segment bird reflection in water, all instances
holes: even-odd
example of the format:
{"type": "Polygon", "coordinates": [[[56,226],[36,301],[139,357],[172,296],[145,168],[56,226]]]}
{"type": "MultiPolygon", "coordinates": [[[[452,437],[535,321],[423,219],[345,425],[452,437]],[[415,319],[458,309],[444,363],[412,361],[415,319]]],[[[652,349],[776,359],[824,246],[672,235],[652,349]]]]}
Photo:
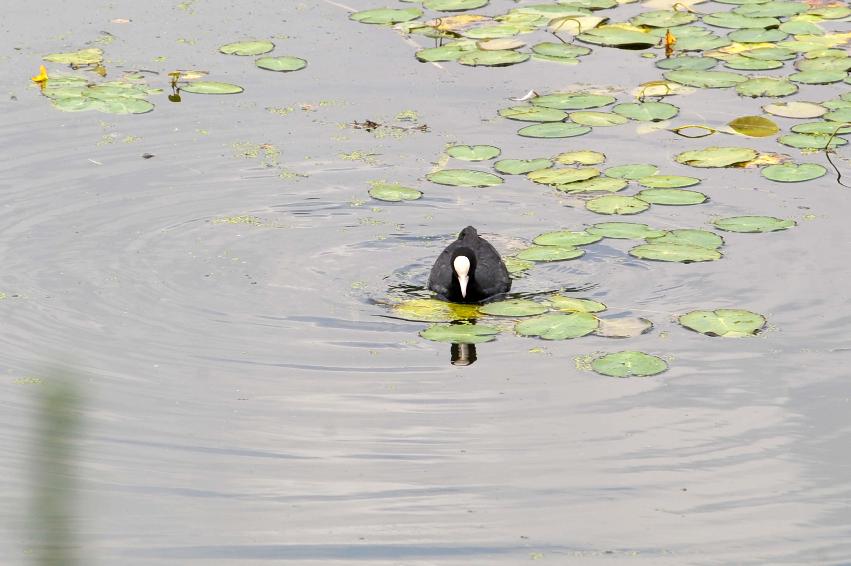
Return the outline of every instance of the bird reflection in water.
{"type": "Polygon", "coordinates": [[[451,364],[455,366],[468,366],[473,364],[477,359],[477,353],[475,344],[453,343],[451,346],[451,364]]]}

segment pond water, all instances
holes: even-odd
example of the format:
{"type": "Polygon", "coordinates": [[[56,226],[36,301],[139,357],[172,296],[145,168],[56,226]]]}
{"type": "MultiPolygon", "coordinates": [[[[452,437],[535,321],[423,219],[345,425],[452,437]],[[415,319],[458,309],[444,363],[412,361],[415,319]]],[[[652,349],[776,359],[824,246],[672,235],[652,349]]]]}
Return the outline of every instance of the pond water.
{"type": "MultiPolygon", "coordinates": [[[[5,7],[0,29],[0,140],[0,292],[0,344],[0,552],[4,564],[28,564],[39,542],[29,502],[39,392],[50,384],[50,364],[71,368],[82,400],[82,434],[75,436],[76,504],[70,526],[83,564],[302,564],[506,565],[534,559],[556,564],[844,564],[851,560],[851,439],[848,227],[851,199],[821,152],[805,156],[768,138],[714,136],[692,140],[636,121],[567,139],[518,138],[521,123],[496,116],[526,93],[605,87],[624,103],[638,84],[661,79],[661,71],[640,52],[597,47],[576,66],[534,60],[502,69],[418,63],[413,53],[434,41],[348,20],[349,11],[377,7],[367,0],[239,3],[210,0],[139,3],[79,1],[44,13],[25,3],[5,7]],[[769,234],[726,233],[723,260],[689,264],[643,261],[626,254],[635,241],[603,239],[578,260],[539,264],[512,289],[526,295],[562,289],[605,303],[613,314],[650,318],[653,331],[623,340],[594,336],[546,342],[503,332],[495,341],[477,345],[475,364],[451,365],[451,346],[418,337],[427,324],[395,319],[385,304],[422,293],[432,261],[465,225],[473,225],[503,253],[516,252],[541,233],[624,219],[662,228],[709,228],[711,219],[750,214],[794,219],[796,228],[769,234]],[[635,217],[600,216],[574,198],[513,175],[496,188],[446,187],[425,181],[448,143],[495,145],[505,158],[535,158],[585,148],[606,153],[606,166],[654,162],[665,174],[697,176],[710,202],[695,206],[655,206],[635,217]],[[130,116],[54,110],[30,80],[45,54],[78,49],[99,39],[107,70],[150,69],[148,84],[169,90],[167,73],[174,69],[208,69],[211,79],[239,84],[246,92],[231,96],[182,95],[180,104],[153,95],[154,112],[130,116]],[[673,161],[677,153],[714,145],[750,147],[828,166],[828,175],[805,183],[772,183],[755,168],[696,169],[673,161]],[[675,317],[693,309],[741,308],[766,315],[769,327],[755,338],[715,339],[680,327],[675,317]],[[582,368],[586,356],[628,349],[662,356],[671,368],[652,378],[614,379],[582,368]],[[218,46],[245,38],[271,38],[278,53],[306,58],[309,67],[293,74],[260,71],[251,58],[221,55],[218,46]],[[369,182],[396,181],[425,193],[418,201],[391,204],[368,198],[369,182]],[[348,127],[366,120],[405,126],[426,124],[428,131],[348,127]]],[[[739,97],[732,89],[699,90],[667,99],[681,108],[669,125],[723,125],[776,99],[739,97]]],[[[824,86],[802,85],[796,100],[822,101],[848,91],[842,82],[824,86]]],[[[621,20],[648,9],[632,4],[603,13],[621,20]]],[[[519,3],[495,0],[480,13],[500,14],[519,3]]],[[[833,159],[847,173],[846,149],[833,159]]],[[[771,117],[786,130],[797,121],[771,117]]],[[[730,7],[707,2],[706,12],[730,7]]]]}

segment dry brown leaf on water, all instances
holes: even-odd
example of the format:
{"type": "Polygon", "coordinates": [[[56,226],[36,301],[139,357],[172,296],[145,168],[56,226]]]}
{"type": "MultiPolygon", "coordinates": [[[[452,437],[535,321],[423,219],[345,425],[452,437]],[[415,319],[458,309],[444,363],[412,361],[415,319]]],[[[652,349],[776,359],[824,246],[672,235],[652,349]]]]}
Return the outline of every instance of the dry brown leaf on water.
{"type": "Polygon", "coordinates": [[[614,338],[628,338],[638,336],[650,331],[653,327],[652,322],[645,318],[636,317],[634,318],[600,319],[598,328],[595,332],[596,335],[614,338]]]}

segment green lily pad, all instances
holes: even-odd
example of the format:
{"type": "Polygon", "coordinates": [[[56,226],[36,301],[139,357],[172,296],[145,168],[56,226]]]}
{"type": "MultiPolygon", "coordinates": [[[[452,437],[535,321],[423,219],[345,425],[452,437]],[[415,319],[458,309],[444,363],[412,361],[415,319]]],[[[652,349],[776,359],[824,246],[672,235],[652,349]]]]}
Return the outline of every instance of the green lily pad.
{"type": "Polygon", "coordinates": [[[664,77],[671,81],[688,86],[702,88],[726,88],[735,86],[740,83],[747,81],[747,77],[739,74],[721,71],[706,71],[682,69],[664,72],[664,77]]]}
{"type": "Polygon", "coordinates": [[[621,239],[643,239],[663,236],[667,232],[660,230],[652,229],[648,225],[644,224],[628,222],[609,222],[595,224],[585,230],[589,233],[602,236],[606,238],[621,239]]]}
{"type": "Polygon", "coordinates": [[[533,122],[561,122],[567,118],[567,114],[561,110],[530,105],[524,106],[516,106],[502,109],[498,112],[500,116],[513,120],[533,122]]]}
{"type": "Polygon", "coordinates": [[[540,262],[561,261],[579,258],[585,254],[584,250],[571,246],[560,246],[550,245],[542,246],[534,245],[515,254],[518,259],[530,261],[540,262]]]}
{"type": "Polygon", "coordinates": [[[791,81],[804,84],[828,84],[843,81],[848,75],[847,71],[835,70],[814,70],[812,71],[803,71],[791,74],[788,78],[791,81]]]}
{"type": "Polygon", "coordinates": [[[550,298],[550,304],[556,309],[563,312],[572,312],[595,313],[601,312],[607,309],[606,305],[597,301],[588,299],[569,297],[562,295],[556,295],[550,298]]]}
{"type": "Polygon", "coordinates": [[[397,183],[384,183],[378,182],[372,184],[372,188],[368,191],[370,196],[375,199],[390,202],[395,202],[421,199],[423,193],[415,189],[402,186],[397,183]]]}
{"type": "Polygon", "coordinates": [[[766,3],[742,5],[734,9],[733,12],[739,14],[750,17],[773,17],[777,18],[793,16],[807,10],[809,7],[805,2],[772,1],[766,3]]]}
{"type": "Polygon", "coordinates": [[[615,195],[607,195],[594,198],[586,202],[586,208],[591,211],[600,214],[605,214],[628,215],[640,213],[648,209],[650,205],[646,202],[640,199],[634,197],[615,195]]]}
{"type": "Polygon", "coordinates": [[[606,95],[593,94],[581,92],[566,92],[562,93],[553,93],[536,97],[530,100],[533,105],[548,108],[563,110],[581,110],[606,106],[617,101],[614,97],[606,95]]]}
{"type": "Polygon", "coordinates": [[[649,243],[637,246],[629,250],[629,254],[637,258],[658,261],[687,263],[709,261],[720,259],[723,255],[715,249],[692,245],[668,243],[649,243]]]}
{"type": "Polygon", "coordinates": [[[576,111],[569,115],[571,121],[585,126],[600,127],[607,127],[625,124],[628,120],[623,116],[613,113],[590,111],[576,111]]]}
{"type": "Polygon", "coordinates": [[[784,65],[782,61],[753,59],[743,55],[732,55],[725,61],[724,66],[731,69],[740,70],[768,70],[782,68],[784,65]]]}
{"type": "Polygon", "coordinates": [[[541,315],[549,310],[547,306],[534,301],[521,299],[513,299],[486,304],[479,309],[481,313],[494,316],[520,317],[541,315]]]}
{"type": "Polygon", "coordinates": [[[606,160],[605,154],[591,150],[579,150],[577,151],[571,151],[560,153],[552,159],[556,162],[567,165],[577,164],[588,165],[592,165],[602,163],[606,160]]]}
{"type": "Polygon", "coordinates": [[[274,49],[275,45],[269,41],[242,41],[223,45],[218,49],[222,53],[231,55],[248,56],[254,56],[270,52],[274,49]]]}
{"type": "Polygon", "coordinates": [[[763,176],[773,181],[784,182],[798,182],[807,181],[821,177],[825,175],[827,171],[823,166],[817,164],[809,163],[796,164],[792,163],[785,163],[765,167],[761,172],[763,176]]]}
{"type": "Polygon", "coordinates": [[[533,171],[527,174],[527,177],[535,183],[551,185],[561,185],[584,180],[599,176],[600,172],[597,168],[590,167],[582,168],[550,168],[533,171]]]}
{"type": "Polygon", "coordinates": [[[676,48],[681,51],[708,51],[714,49],[725,47],[731,44],[731,40],[709,33],[708,35],[700,36],[682,37],[677,40],[676,48]]]}
{"type": "Polygon", "coordinates": [[[755,335],[766,325],[766,319],[762,315],[745,310],[733,309],[718,309],[713,311],[707,311],[697,310],[681,315],[678,319],[679,324],[691,330],[713,337],[741,337],[755,335]]]}
{"type": "Polygon", "coordinates": [[[641,190],[635,197],[651,204],[662,205],[692,205],[704,203],[708,198],[705,194],[695,191],[679,189],[657,188],[641,190]]]}
{"type": "Polygon", "coordinates": [[[590,234],[584,231],[554,231],[541,234],[537,236],[533,239],[533,243],[542,246],[578,246],[590,244],[601,240],[602,236],[590,234]]]}
{"type": "Polygon", "coordinates": [[[591,367],[596,373],[607,376],[620,378],[635,377],[647,377],[659,374],[668,369],[668,364],[661,358],[638,351],[621,351],[596,358],[591,363],[591,367]]]}
{"type": "Polygon", "coordinates": [[[143,114],[154,110],[154,105],[146,100],[132,97],[114,96],[109,98],[97,99],[92,103],[92,108],[105,113],[122,115],[131,114],[143,114]]]}
{"type": "Polygon", "coordinates": [[[694,167],[703,168],[709,168],[728,167],[755,159],[758,155],[757,151],[749,148],[735,147],[711,147],[701,150],[693,150],[680,153],[675,158],[677,162],[694,167]]]}
{"type": "Polygon", "coordinates": [[[511,159],[501,160],[494,163],[494,168],[499,172],[505,174],[517,175],[526,174],[531,172],[548,168],[553,166],[553,162],[547,159],[539,158],[541,159],[533,159],[525,160],[511,159]]]}
{"type": "Polygon", "coordinates": [[[749,29],[738,29],[727,34],[727,37],[732,41],[743,43],[770,43],[780,41],[788,37],[788,33],[779,29],[772,29],[753,28],[749,29]]]}
{"type": "Polygon", "coordinates": [[[553,186],[558,190],[572,194],[595,192],[617,192],[627,187],[629,183],[625,180],[606,177],[599,177],[591,179],[553,186]]]}
{"type": "Polygon", "coordinates": [[[695,21],[699,18],[691,12],[667,10],[657,10],[653,11],[644,12],[630,19],[630,23],[636,26],[645,26],[661,28],[669,28],[682,25],[686,25],[695,21]]]}
{"type": "Polygon", "coordinates": [[[76,66],[93,65],[100,64],[103,60],[103,51],[99,48],[87,48],[72,52],[56,53],[47,55],[42,58],[45,61],[72,65],[76,66]]]}
{"type": "Polygon", "coordinates": [[[181,92],[185,92],[197,94],[210,94],[214,95],[235,94],[241,93],[245,90],[237,85],[227,83],[207,81],[193,81],[180,88],[181,92]]]}
{"type": "Polygon", "coordinates": [[[473,187],[489,187],[499,185],[503,183],[503,179],[490,173],[472,170],[460,169],[445,169],[429,174],[426,178],[430,181],[437,184],[452,186],[473,187]]]}
{"type": "Polygon", "coordinates": [[[821,116],[827,112],[826,108],[815,103],[799,101],[792,101],[788,102],[781,102],[764,105],[763,110],[774,115],[789,118],[803,119],[806,118],[816,118],[821,116]]]}
{"type": "Polygon", "coordinates": [[[639,121],[651,121],[655,122],[665,120],[672,118],[678,114],[679,108],[671,104],[660,102],[644,102],[642,103],[624,103],[614,106],[612,110],[615,113],[628,118],[639,121]]]}
{"type": "Polygon", "coordinates": [[[842,122],[851,122],[851,107],[846,107],[831,111],[823,115],[824,120],[842,122]]]}
{"type": "Polygon", "coordinates": [[[655,46],[658,40],[655,37],[643,32],[626,29],[620,27],[603,25],[578,35],[577,39],[586,43],[598,45],[628,49],[646,49],[655,46]]]}
{"type": "Polygon", "coordinates": [[[497,147],[486,145],[476,145],[472,146],[466,145],[455,145],[447,148],[446,152],[450,157],[461,160],[475,162],[489,160],[493,159],[501,154],[501,150],[497,147]]]}
{"type": "Polygon", "coordinates": [[[647,238],[647,243],[658,244],[675,244],[701,247],[711,249],[716,249],[720,247],[724,244],[724,239],[720,236],[711,231],[696,229],[676,229],[667,232],[658,237],[647,238]]]}
{"type": "Polygon", "coordinates": [[[815,23],[810,21],[800,20],[792,20],[781,23],[779,30],[788,34],[797,35],[824,35],[824,30],[815,23]]]}
{"type": "Polygon", "coordinates": [[[840,122],[822,121],[813,122],[797,124],[790,129],[793,133],[813,134],[820,134],[835,135],[851,133],[851,126],[840,122]]]}
{"type": "MultiPolygon", "coordinates": [[[[526,24],[520,23],[504,23],[496,25],[489,25],[478,27],[469,28],[460,32],[464,37],[481,40],[505,38],[510,38],[522,33],[532,31],[532,28],[526,24]]],[[[525,54],[527,60],[529,55],[525,54]]]]}
{"type": "Polygon", "coordinates": [[[700,179],[686,176],[668,175],[652,175],[638,179],[639,185],[654,189],[672,189],[692,186],[700,183],[700,179]]]}
{"type": "Polygon", "coordinates": [[[727,125],[737,133],[751,137],[767,137],[776,135],[780,129],[776,123],[769,119],[762,116],[744,116],[735,119],[729,122],[727,125]]]}
{"type": "Polygon", "coordinates": [[[741,53],[744,57],[761,60],[784,61],[794,59],[798,56],[796,52],[790,50],[778,47],[759,47],[761,48],[751,49],[741,53]]]}
{"type": "Polygon", "coordinates": [[[518,130],[518,135],[531,138],[562,138],[573,137],[583,135],[591,131],[590,127],[568,122],[550,122],[531,125],[518,130]]]}
{"type": "Polygon", "coordinates": [[[425,299],[413,299],[393,305],[391,310],[394,316],[406,320],[424,322],[447,322],[473,319],[479,316],[479,307],[475,305],[451,303],[431,298],[425,299]]]}
{"type": "Polygon", "coordinates": [[[716,66],[717,60],[709,57],[686,55],[678,56],[660,60],[655,63],[656,67],[665,70],[695,70],[697,71],[708,70],[716,66]]]}
{"type": "Polygon", "coordinates": [[[81,96],[75,96],[71,97],[58,97],[52,98],[52,102],[53,107],[60,111],[71,112],[87,111],[93,109],[97,102],[95,99],[81,96]]]}
{"type": "Polygon", "coordinates": [[[621,317],[623,318],[603,319],[599,319],[599,326],[595,333],[598,336],[613,338],[628,338],[635,337],[648,332],[653,328],[653,323],[648,319],[637,317],[621,317]]]}
{"type": "Polygon", "coordinates": [[[535,266],[535,263],[527,260],[523,260],[510,256],[505,258],[504,259],[504,263],[510,275],[515,278],[523,276],[523,272],[528,270],[535,266]]]}
{"type": "Polygon", "coordinates": [[[736,89],[737,93],[743,96],[758,97],[781,97],[790,95],[796,93],[798,89],[797,85],[784,78],[762,77],[758,77],[749,79],[736,85],[736,89]]]}
{"type": "MultiPolygon", "coordinates": [[[[820,57],[809,59],[803,59],[795,63],[796,68],[800,71],[805,71],[812,72],[816,71],[835,72],[848,72],[851,67],[851,58],[847,57],[820,57]]],[[[836,82],[832,80],[829,82],[836,82]]]]}
{"type": "Polygon", "coordinates": [[[832,149],[839,146],[845,145],[848,141],[843,138],[826,134],[787,134],[777,139],[782,144],[800,149],[813,150],[820,150],[828,148],[832,149]]]}
{"type": "Polygon", "coordinates": [[[490,51],[477,49],[465,52],[457,59],[458,63],[469,66],[483,66],[496,67],[507,66],[523,62],[529,59],[530,54],[509,50],[492,50],[490,51]]]}
{"type": "Polygon", "coordinates": [[[710,25],[717,27],[736,29],[764,29],[778,27],[780,22],[777,18],[769,17],[751,17],[731,12],[717,12],[710,14],[703,15],[703,22],[710,25]]]}
{"type": "Polygon", "coordinates": [[[440,62],[455,61],[465,52],[475,49],[475,42],[471,42],[467,43],[459,43],[446,45],[438,47],[421,49],[415,53],[415,57],[422,62],[440,62]]]}
{"type": "Polygon", "coordinates": [[[350,15],[351,19],[360,23],[386,25],[400,23],[410,21],[418,18],[422,15],[422,11],[416,8],[399,9],[383,8],[379,8],[355,12],[350,15]]]}
{"type": "Polygon", "coordinates": [[[453,11],[463,11],[481,8],[487,5],[490,0],[424,0],[423,3],[424,7],[436,11],[444,11],[448,12],[453,11]]]}
{"type": "Polygon", "coordinates": [[[419,333],[420,336],[431,341],[452,343],[475,344],[487,342],[494,340],[501,330],[497,328],[489,326],[469,324],[451,324],[447,325],[433,325],[424,330],[419,333]]]}
{"type": "Polygon", "coordinates": [[[307,61],[298,57],[288,56],[280,56],[276,57],[262,57],[255,60],[255,63],[258,68],[278,72],[292,72],[304,69],[307,65],[307,61]]]}
{"type": "Polygon", "coordinates": [[[659,170],[656,165],[648,164],[627,164],[606,169],[603,174],[610,178],[620,179],[637,180],[646,177],[652,176],[657,174],[659,170]]]}
{"type": "Polygon", "coordinates": [[[532,51],[536,54],[550,57],[565,58],[574,58],[591,53],[591,49],[584,47],[571,44],[548,42],[543,42],[532,46],[532,51]]]}
{"type": "Polygon", "coordinates": [[[787,229],[796,225],[796,221],[764,216],[740,216],[717,219],[711,223],[720,230],[741,233],[760,233],[777,231],[787,229]]]}
{"type": "Polygon", "coordinates": [[[522,336],[536,336],[546,340],[558,340],[578,338],[589,334],[595,331],[599,324],[597,318],[592,314],[581,312],[576,312],[568,314],[548,314],[518,322],[515,327],[516,333],[522,336]]]}

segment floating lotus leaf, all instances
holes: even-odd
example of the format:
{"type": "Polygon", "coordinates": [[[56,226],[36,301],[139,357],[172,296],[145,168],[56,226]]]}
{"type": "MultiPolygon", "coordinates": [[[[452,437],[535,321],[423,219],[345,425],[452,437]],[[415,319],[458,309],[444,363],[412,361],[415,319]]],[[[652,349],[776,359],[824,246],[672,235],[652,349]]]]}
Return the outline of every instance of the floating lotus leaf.
{"type": "Polygon", "coordinates": [[[436,11],[462,11],[476,9],[486,6],[490,0],[424,0],[423,3],[424,7],[436,11]]]}
{"type": "Polygon", "coordinates": [[[717,64],[717,60],[709,57],[686,55],[673,57],[666,59],[662,59],[656,62],[657,67],[664,70],[709,70],[717,64]]]}
{"type": "Polygon", "coordinates": [[[446,152],[450,157],[461,160],[474,162],[477,161],[483,161],[493,159],[501,154],[501,150],[497,147],[486,145],[476,145],[472,146],[466,145],[454,145],[447,148],[446,152]]]}
{"type": "Polygon", "coordinates": [[[763,60],[755,59],[742,55],[732,55],[725,61],[724,66],[731,69],[740,70],[768,70],[782,68],[784,62],[772,60],[763,60]]]}
{"type": "Polygon", "coordinates": [[[556,57],[532,53],[532,59],[539,61],[555,62],[567,65],[575,65],[579,63],[579,60],[576,58],[560,57],[556,57]]]}
{"type": "Polygon", "coordinates": [[[473,319],[479,316],[479,307],[475,305],[451,303],[435,299],[430,298],[426,299],[413,299],[393,305],[392,312],[394,316],[407,320],[425,322],[447,322],[473,319]]]}
{"type": "Polygon", "coordinates": [[[535,263],[527,260],[523,260],[513,257],[504,257],[504,263],[510,275],[515,278],[523,276],[523,272],[524,272],[534,267],[535,263]]]}
{"type": "Polygon", "coordinates": [[[675,158],[677,162],[694,167],[705,168],[728,167],[755,159],[758,154],[755,150],[749,148],[733,147],[710,147],[705,149],[687,151],[679,154],[675,158]]]}
{"type": "Polygon", "coordinates": [[[243,56],[254,56],[270,52],[274,49],[275,45],[269,41],[246,41],[242,42],[238,42],[222,45],[219,49],[220,53],[243,56]]]}
{"type": "Polygon", "coordinates": [[[613,338],[628,338],[635,337],[648,332],[653,328],[653,323],[649,320],[645,318],[635,317],[623,317],[625,318],[607,319],[599,319],[599,324],[598,328],[594,333],[599,336],[613,338]]]}
{"type": "Polygon", "coordinates": [[[499,173],[517,175],[526,174],[531,172],[548,168],[553,166],[553,162],[547,159],[537,159],[523,160],[511,159],[501,160],[494,163],[494,167],[499,173]]]}
{"type": "Polygon", "coordinates": [[[784,61],[797,58],[797,54],[790,50],[778,47],[759,47],[761,48],[750,49],[742,52],[741,55],[748,58],[771,61],[784,61]]]}
{"type": "Polygon", "coordinates": [[[716,337],[741,337],[755,335],[765,326],[766,320],[762,315],[745,310],[731,309],[719,309],[712,311],[695,310],[680,316],[677,320],[682,326],[705,335],[716,337]]]}
{"type": "Polygon", "coordinates": [[[498,112],[500,116],[514,120],[534,122],[561,122],[567,118],[567,114],[561,110],[530,105],[524,106],[516,106],[502,109],[498,112]]]}
{"type": "Polygon", "coordinates": [[[599,45],[628,49],[646,49],[655,46],[657,42],[657,38],[641,31],[631,30],[616,26],[606,26],[604,25],[578,35],[577,39],[584,42],[599,45]]]}
{"type": "Polygon", "coordinates": [[[847,71],[839,70],[816,70],[812,71],[802,71],[789,75],[789,80],[799,83],[806,84],[828,84],[838,82],[844,80],[848,75],[847,71]]]}
{"type": "Polygon", "coordinates": [[[540,96],[529,100],[533,105],[538,106],[562,110],[579,110],[606,106],[616,101],[614,97],[606,95],[593,94],[578,92],[569,92],[565,93],[554,93],[540,96]]]}
{"type": "Polygon", "coordinates": [[[727,124],[737,133],[752,137],[767,137],[776,135],[780,129],[778,125],[771,120],[761,116],[745,116],[734,119],[727,124]]]}
{"type": "Polygon", "coordinates": [[[572,194],[592,192],[617,192],[627,187],[628,183],[627,180],[604,177],[599,177],[590,179],[556,186],[555,189],[572,194]]]}
{"type": "Polygon", "coordinates": [[[74,52],[56,53],[47,55],[42,58],[45,61],[72,65],[77,66],[100,64],[103,60],[103,51],[99,48],[86,48],[74,52]]]}
{"type": "Polygon", "coordinates": [[[471,66],[485,66],[498,67],[511,65],[524,62],[531,56],[527,53],[522,53],[511,50],[500,50],[488,51],[476,49],[469,51],[463,53],[457,60],[460,64],[471,66]]]}
{"type": "Polygon", "coordinates": [[[598,357],[592,361],[591,367],[596,373],[607,376],[620,378],[635,377],[647,377],[662,373],[668,369],[668,364],[661,358],[638,351],[623,351],[598,357]]]}
{"type": "Polygon", "coordinates": [[[723,238],[711,231],[696,229],[676,229],[664,233],[663,235],[657,237],[647,238],[647,243],[660,244],[675,244],[701,247],[711,249],[716,249],[720,247],[724,244],[723,238]]]}
{"type": "Polygon", "coordinates": [[[475,344],[487,342],[494,340],[500,331],[498,328],[489,326],[469,324],[451,324],[447,325],[433,325],[424,330],[419,333],[420,336],[431,341],[465,344],[475,344]]]}
{"type": "Polygon", "coordinates": [[[433,183],[451,186],[474,187],[489,187],[499,185],[503,183],[503,179],[490,173],[475,170],[457,169],[445,169],[429,174],[426,178],[433,183]]]}
{"type": "Polygon", "coordinates": [[[211,94],[215,95],[234,94],[240,93],[244,91],[242,87],[232,84],[219,82],[205,81],[194,81],[180,88],[181,92],[185,92],[197,94],[211,94]]]}
{"type": "Polygon", "coordinates": [[[697,20],[697,16],[692,13],[683,11],[661,10],[644,12],[630,19],[630,23],[636,26],[645,26],[663,28],[669,28],[688,24],[697,20]]]}
{"type": "Polygon", "coordinates": [[[646,202],[640,199],[634,197],[615,195],[605,195],[590,200],[586,202],[586,208],[591,211],[600,214],[605,214],[628,215],[640,213],[648,209],[650,205],[646,202]]]}
{"type": "Polygon", "coordinates": [[[821,57],[809,59],[805,59],[798,61],[795,65],[799,71],[823,71],[846,72],[851,68],[851,58],[847,57],[821,57]]]}
{"type": "Polygon", "coordinates": [[[813,122],[798,124],[792,127],[791,131],[795,133],[812,134],[826,134],[830,135],[837,134],[844,134],[851,133],[851,126],[839,122],[823,121],[819,121],[817,122],[813,122]]]}
{"type": "Polygon", "coordinates": [[[826,120],[846,123],[847,122],[851,122],[851,107],[847,107],[845,108],[841,108],[827,113],[822,117],[826,120]]]}
{"type": "Polygon", "coordinates": [[[797,35],[824,35],[824,30],[815,23],[810,21],[800,20],[792,20],[781,23],[779,30],[788,34],[797,35]]]}
{"type": "Polygon", "coordinates": [[[667,232],[660,230],[656,230],[651,228],[645,224],[626,222],[609,222],[595,224],[585,230],[592,234],[599,235],[607,238],[620,239],[642,239],[663,236],[667,232]]]}
{"type": "Polygon", "coordinates": [[[577,246],[590,244],[601,240],[602,236],[590,234],[584,231],[554,231],[539,235],[533,239],[533,244],[544,246],[577,246]]]}
{"type": "Polygon", "coordinates": [[[831,5],[829,6],[816,7],[807,11],[807,15],[820,17],[821,18],[830,20],[847,18],[851,13],[851,8],[845,5],[831,5]]]}
{"type": "Polygon", "coordinates": [[[569,114],[571,121],[582,125],[596,127],[605,127],[625,124],[628,120],[623,116],[613,113],[590,111],[577,111],[569,114]]]}
{"type": "Polygon", "coordinates": [[[533,46],[532,51],[537,54],[550,57],[565,58],[573,58],[589,54],[592,51],[588,48],[571,44],[544,42],[533,46]]]}
{"type": "Polygon", "coordinates": [[[552,245],[542,246],[534,245],[521,251],[516,254],[517,259],[539,262],[561,261],[579,258],[586,253],[584,250],[571,246],[556,246],[552,245]]]}
{"type": "Polygon", "coordinates": [[[262,69],[279,72],[291,72],[303,69],[307,66],[307,61],[298,57],[288,56],[279,56],[275,57],[263,57],[255,60],[256,66],[262,69]]]}
{"type": "Polygon", "coordinates": [[[686,176],[668,175],[653,175],[637,179],[640,185],[653,189],[673,189],[692,186],[700,183],[700,179],[686,176]]]}
{"type": "Polygon", "coordinates": [[[691,245],[667,243],[649,243],[637,246],[629,250],[629,254],[637,258],[658,261],[687,263],[709,261],[720,259],[723,255],[714,249],[691,245]]]}
{"type": "Polygon", "coordinates": [[[99,111],[106,113],[122,115],[129,114],[141,114],[149,112],[154,109],[154,105],[146,100],[132,97],[115,96],[110,98],[96,99],[92,104],[92,108],[99,111]]]}
{"type": "Polygon", "coordinates": [[[577,164],[592,165],[602,163],[605,161],[606,157],[603,153],[591,150],[582,150],[578,151],[571,151],[562,153],[554,157],[553,160],[559,163],[567,165],[577,164]]]}
{"type": "Polygon", "coordinates": [[[455,61],[465,52],[470,51],[476,48],[475,42],[459,42],[438,47],[422,49],[416,52],[415,57],[422,62],[438,62],[455,61]]]}
{"type": "Polygon", "coordinates": [[[653,188],[640,191],[635,197],[651,204],[662,205],[692,205],[704,203],[708,198],[705,194],[695,191],[667,188],[653,188]]]}
{"type": "Polygon", "coordinates": [[[587,335],[595,331],[598,325],[598,319],[591,314],[582,312],[576,312],[568,314],[547,314],[517,323],[515,327],[516,333],[522,336],[537,336],[546,340],[559,340],[576,338],[587,335]]]}
{"type": "Polygon", "coordinates": [[[774,115],[789,118],[815,118],[823,115],[827,111],[826,108],[815,103],[799,101],[792,101],[790,102],[784,102],[774,103],[763,106],[763,110],[774,115]]]}
{"type": "Polygon", "coordinates": [[[529,316],[534,316],[542,314],[550,310],[547,306],[534,301],[521,299],[513,299],[486,304],[479,309],[481,313],[494,316],[520,317],[529,316]]]}
{"type": "Polygon", "coordinates": [[[92,110],[98,101],[87,97],[79,96],[74,96],[72,97],[58,97],[52,98],[52,106],[58,110],[68,112],[75,112],[92,110]]]}
{"type": "Polygon", "coordinates": [[[787,229],[796,225],[794,221],[765,216],[739,216],[719,219],[712,222],[714,226],[721,230],[742,233],[760,233],[777,231],[787,229]]]}
{"type": "Polygon", "coordinates": [[[826,174],[826,169],[821,165],[810,163],[797,164],[791,163],[783,163],[785,164],[773,165],[762,169],[762,175],[771,180],[781,182],[796,182],[807,181],[821,177],[826,174]]]}
{"type": "Polygon", "coordinates": [[[397,9],[385,8],[372,9],[356,12],[350,15],[351,19],[360,23],[385,25],[406,22],[419,18],[422,14],[422,11],[416,8],[397,9]]]}
{"type": "Polygon", "coordinates": [[[572,168],[551,168],[532,171],[526,175],[529,179],[536,183],[552,185],[560,185],[588,179],[599,176],[600,172],[597,168],[585,167],[576,169],[572,168]]]}
{"type": "Polygon", "coordinates": [[[637,180],[646,177],[652,176],[657,174],[659,170],[656,165],[648,164],[629,164],[609,168],[604,171],[605,176],[617,179],[622,179],[637,180]]]}
{"type": "Polygon", "coordinates": [[[805,11],[810,7],[805,3],[801,2],[771,1],[766,3],[742,5],[733,10],[734,13],[750,17],[771,17],[776,18],[793,16],[805,11]]]}
{"type": "Polygon", "coordinates": [[[537,138],[562,138],[573,137],[585,134],[591,131],[590,127],[570,122],[560,122],[552,123],[533,124],[518,130],[517,134],[524,137],[537,138]]]}
{"type": "Polygon", "coordinates": [[[625,103],[619,104],[613,107],[613,112],[627,118],[639,121],[651,121],[655,122],[665,120],[672,118],[678,114],[679,108],[671,104],[659,102],[644,102],[642,103],[625,103]]]}
{"type": "MultiPolygon", "coordinates": [[[[504,23],[502,24],[477,27],[462,31],[461,34],[465,37],[475,39],[487,39],[510,38],[522,33],[531,32],[533,28],[524,24],[514,23],[504,23]]],[[[528,58],[528,53],[525,58],[528,58]]]]}
{"type": "Polygon", "coordinates": [[[760,97],[778,97],[787,96],[796,93],[798,89],[797,85],[784,78],[760,77],[749,79],[736,85],[736,92],[743,96],[760,97]]]}
{"type": "Polygon", "coordinates": [[[527,44],[521,40],[513,38],[495,38],[497,39],[481,40],[476,42],[476,48],[483,50],[515,50],[523,47],[527,44]]]}
{"type": "Polygon", "coordinates": [[[762,29],[755,28],[751,29],[739,29],[729,33],[727,36],[731,41],[742,43],[768,43],[780,41],[789,36],[787,32],[776,29],[762,29]]]}
{"type": "Polygon", "coordinates": [[[671,71],[664,73],[666,79],[688,86],[703,88],[726,88],[731,87],[748,80],[745,76],[735,73],[720,71],[704,71],[683,69],[671,71]]]}
{"type": "Polygon", "coordinates": [[[550,304],[556,309],[563,312],[572,312],[595,313],[605,311],[607,308],[605,304],[592,300],[588,299],[568,297],[563,295],[555,295],[550,298],[550,304]]]}
{"type": "Polygon", "coordinates": [[[780,21],[773,17],[750,17],[731,12],[716,12],[711,14],[707,14],[703,16],[703,22],[710,25],[717,27],[737,29],[765,29],[779,26],[780,21]]]}
{"type": "Polygon", "coordinates": [[[378,200],[390,202],[395,202],[411,200],[416,200],[422,197],[422,192],[411,188],[402,186],[397,183],[373,183],[371,189],[368,191],[370,196],[378,200]]]}
{"type": "Polygon", "coordinates": [[[828,148],[832,149],[839,146],[845,145],[848,141],[843,138],[824,134],[795,134],[789,134],[779,137],[778,141],[782,144],[800,149],[815,150],[820,150],[828,148]]]}

